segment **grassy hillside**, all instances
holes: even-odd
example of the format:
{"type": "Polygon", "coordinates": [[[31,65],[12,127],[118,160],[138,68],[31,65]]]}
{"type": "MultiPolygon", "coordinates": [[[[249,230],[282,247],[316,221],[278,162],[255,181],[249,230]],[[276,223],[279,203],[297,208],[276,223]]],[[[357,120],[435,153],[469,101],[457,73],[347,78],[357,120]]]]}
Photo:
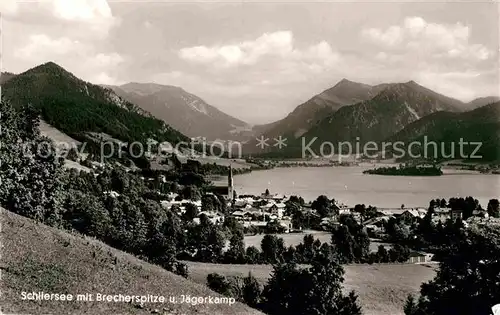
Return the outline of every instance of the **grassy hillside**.
{"type": "MultiPolygon", "coordinates": [[[[408,294],[418,294],[421,282],[426,282],[434,278],[435,274],[435,266],[409,264],[387,265],[378,265],[358,265],[344,266],[345,272],[345,277],[344,286],[346,293],[350,290],[355,290],[359,297],[360,303],[363,309],[363,314],[368,315],[392,315],[403,314],[403,307],[408,294]]],[[[266,283],[272,270],[271,265],[228,265],[188,262],[190,273],[190,278],[199,283],[205,283],[207,275],[214,272],[227,276],[246,276],[250,271],[263,286],[266,283]]]]}
{"type": "Polygon", "coordinates": [[[0,208],[2,223],[1,237],[3,241],[1,268],[2,273],[2,295],[1,300],[2,312],[13,314],[184,314],[262,314],[239,303],[231,305],[225,304],[208,304],[198,305],[163,303],[139,305],[119,302],[33,301],[21,301],[21,292],[69,293],[74,294],[89,293],[141,295],[162,295],[166,297],[185,295],[208,297],[221,297],[203,285],[194,283],[154,265],[144,262],[130,255],[107,246],[93,239],[71,234],[43,225],[0,208]]]}

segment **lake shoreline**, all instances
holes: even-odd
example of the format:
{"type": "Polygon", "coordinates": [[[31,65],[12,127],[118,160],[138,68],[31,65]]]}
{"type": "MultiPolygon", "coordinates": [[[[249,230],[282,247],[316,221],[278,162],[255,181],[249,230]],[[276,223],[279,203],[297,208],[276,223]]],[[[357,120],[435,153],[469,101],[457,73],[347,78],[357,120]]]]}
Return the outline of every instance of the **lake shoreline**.
{"type": "Polygon", "coordinates": [[[399,208],[403,203],[407,207],[427,207],[430,200],[435,199],[472,196],[478,199],[485,208],[489,199],[498,198],[500,187],[500,177],[476,172],[445,169],[442,176],[374,176],[361,173],[371,165],[362,165],[347,167],[308,167],[276,168],[234,176],[234,185],[237,195],[261,195],[267,188],[272,194],[297,195],[308,201],[312,201],[322,194],[353,207],[357,204],[362,204],[376,206],[380,208],[399,208]]]}

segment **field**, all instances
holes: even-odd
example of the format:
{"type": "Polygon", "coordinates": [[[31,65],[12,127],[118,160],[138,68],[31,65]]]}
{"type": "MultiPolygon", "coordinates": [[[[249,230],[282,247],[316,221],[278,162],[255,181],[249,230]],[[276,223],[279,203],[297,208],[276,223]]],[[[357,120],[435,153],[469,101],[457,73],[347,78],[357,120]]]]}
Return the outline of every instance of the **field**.
{"type": "Polygon", "coordinates": [[[55,142],[56,145],[64,145],[66,149],[67,148],[75,147],[80,144],[80,142],[72,138],[66,134],[62,132],[46,122],[40,119],[40,123],[39,127],[41,134],[51,139],[55,142]]]}
{"type": "Polygon", "coordinates": [[[0,265],[2,278],[1,312],[10,314],[178,314],[262,314],[240,303],[232,304],[203,304],[193,305],[185,303],[168,303],[169,296],[189,295],[199,297],[221,297],[204,285],[198,284],[171,273],[159,267],[140,260],[133,256],[110,247],[96,240],[75,234],[71,234],[43,225],[0,208],[1,214],[2,260],[0,265]],[[94,294],[94,302],[61,301],[22,301],[21,296],[22,291],[31,292],[75,294],[94,294]],[[146,303],[142,307],[136,303],[114,302],[96,302],[95,298],[97,293],[106,294],[145,295],[162,295],[167,299],[167,303],[146,303]]]}
{"type": "MultiPolygon", "coordinates": [[[[345,278],[344,287],[345,291],[355,290],[358,294],[360,303],[363,308],[363,314],[368,315],[392,315],[403,314],[403,309],[404,303],[409,293],[419,293],[420,283],[430,281],[435,275],[435,267],[430,265],[403,264],[393,265],[352,265],[344,267],[346,273],[345,278]]],[[[206,283],[206,279],[207,275],[214,272],[228,276],[246,276],[250,272],[264,285],[272,271],[272,267],[268,265],[233,265],[211,264],[188,262],[190,278],[194,281],[200,283],[206,283]]]]}
{"type": "MultiPolygon", "coordinates": [[[[286,246],[296,246],[303,241],[304,236],[308,234],[312,234],[316,240],[317,238],[323,243],[327,242],[328,244],[331,240],[331,234],[327,232],[318,231],[310,230],[303,233],[291,233],[277,234],[275,235],[283,239],[286,246]]],[[[265,234],[259,234],[255,235],[247,235],[244,239],[246,247],[253,246],[259,248],[262,240],[265,234]]],[[[379,245],[383,245],[387,248],[390,248],[390,245],[386,243],[382,243],[371,241],[370,246],[370,251],[377,251],[379,245]]]]}

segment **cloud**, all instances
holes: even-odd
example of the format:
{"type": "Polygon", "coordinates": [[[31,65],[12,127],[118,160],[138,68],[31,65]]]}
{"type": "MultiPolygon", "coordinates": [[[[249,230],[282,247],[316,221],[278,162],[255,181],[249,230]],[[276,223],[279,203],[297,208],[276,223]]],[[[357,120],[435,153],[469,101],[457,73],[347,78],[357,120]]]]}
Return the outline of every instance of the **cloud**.
{"type": "Polygon", "coordinates": [[[375,28],[371,28],[369,29],[363,30],[363,35],[368,38],[376,42],[389,46],[393,46],[400,43],[403,38],[403,31],[401,27],[397,26],[390,26],[387,30],[383,31],[379,29],[375,28]]]}
{"type": "Polygon", "coordinates": [[[255,65],[266,58],[277,58],[290,61],[314,63],[329,66],[333,65],[339,58],[338,54],[334,52],[330,45],[325,41],[320,42],[305,49],[300,49],[294,46],[294,42],[293,33],[289,31],[276,31],[278,32],[265,33],[256,39],[224,45],[202,46],[187,47],[179,50],[178,56],[187,61],[200,64],[209,64],[221,67],[232,67],[246,65],[255,65]]]}
{"type": "Polygon", "coordinates": [[[35,26],[40,30],[49,28],[54,32],[67,34],[71,34],[71,37],[78,37],[88,39],[102,39],[106,38],[112,28],[120,25],[121,19],[113,15],[112,11],[106,0],[52,0],[26,1],[0,0],[0,12],[4,12],[7,21],[12,21],[25,26],[35,26]]]}
{"type": "Polygon", "coordinates": [[[44,59],[51,56],[65,55],[73,51],[77,51],[83,48],[79,41],[70,39],[65,37],[54,39],[45,34],[34,34],[29,37],[28,43],[24,47],[20,48],[18,52],[20,57],[26,59],[44,59]]]}
{"type": "Polygon", "coordinates": [[[5,65],[10,67],[12,71],[21,72],[47,61],[54,61],[84,80],[89,80],[95,83],[109,83],[115,80],[113,73],[117,73],[117,66],[125,63],[125,58],[114,50],[112,46],[108,45],[108,36],[111,29],[120,24],[120,19],[114,16],[106,0],[43,0],[29,3],[16,1],[14,2],[1,0],[0,10],[9,10],[9,14],[4,21],[5,65]]]}
{"type": "Polygon", "coordinates": [[[470,70],[470,71],[461,72],[457,71],[447,72],[440,72],[429,70],[424,70],[417,74],[415,79],[419,82],[424,82],[427,87],[435,90],[446,95],[449,95],[455,98],[466,100],[470,100],[481,96],[490,95],[494,82],[487,83],[482,86],[471,88],[466,88],[470,82],[476,82],[478,78],[479,80],[481,75],[479,72],[470,70]]]}
{"type": "Polygon", "coordinates": [[[54,12],[57,17],[68,20],[79,21],[92,21],[103,18],[106,19],[112,18],[112,14],[110,8],[105,0],[74,0],[70,1],[64,0],[53,0],[52,5],[53,3],[54,12]]]}
{"type": "Polygon", "coordinates": [[[15,57],[17,61],[30,67],[49,61],[53,61],[66,68],[77,76],[93,83],[99,83],[112,84],[116,81],[109,73],[125,62],[125,58],[121,55],[115,52],[100,52],[91,45],[87,45],[77,40],[73,40],[67,37],[53,38],[45,34],[34,34],[29,36],[22,47],[18,49],[18,52],[15,57]]]}
{"type": "Polygon", "coordinates": [[[99,74],[88,77],[88,81],[94,84],[116,85],[120,85],[126,83],[115,78],[110,76],[108,73],[104,72],[100,72],[99,74]]]}
{"type": "Polygon", "coordinates": [[[110,8],[106,0],[50,0],[52,7],[52,13],[55,17],[64,21],[69,22],[84,24],[93,31],[100,32],[103,34],[107,34],[111,28],[119,24],[120,20],[114,17],[110,8]]]}
{"type": "Polygon", "coordinates": [[[0,13],[3,15],[9,16],[17,14],[19,8],[18,4],[16,0],[2,0],[0,3],[0,13]]]}
{"type": "Polygon", "coordinates": [[[384,30],[376,28],[372,28],[361,30],[362,37],[387,49],[398,49],[409,50],[417,54],[430,56],[452,58],[459,58],[474,61],[482,61],[491,58],[494,53],[482,44],[473,44],[469,43],[470,35],[470,28],[461,23],[451,24],[446,24],[430,23],[419,17],[406,17],[401,25],[393,25],[384,30]]]}

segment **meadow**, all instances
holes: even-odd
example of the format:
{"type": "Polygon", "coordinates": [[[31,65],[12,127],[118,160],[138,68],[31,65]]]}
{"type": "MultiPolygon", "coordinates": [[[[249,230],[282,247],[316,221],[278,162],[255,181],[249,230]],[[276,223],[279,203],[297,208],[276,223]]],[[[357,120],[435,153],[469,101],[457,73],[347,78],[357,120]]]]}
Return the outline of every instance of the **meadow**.
{"type": "MultiPolygon", "coordinates": [[[[319,239],[323,243],[331,243],[331,233],[322,231],[307,230],[302,233],[292,233],[274,234],[278,237],[283,238],[285,246],[296,246],[301,243],[303,243],[303,239],[305,235],[309,234],[313,235],[315,239],[319,239]]],[[[261,242],[265,234],[257,234],[255,235],[246,235],[244,239],[245,245],[247,247],[254,246],[260,249],[261,242]]],[[[370,251],[377,251],[379,245],[384,245],[388,250],[391,245],[387,243],[378,242],[378,241],[371,240],[370,245],[370,251]]]]}
{"type": "MultiPolygon", "coordinates": [[[[344,291],[356,290],[365,315],[393,315],[404,314],[403,309],[406,298],[411,293],[416,295],[419,291],[421,283],[431,280],[435,275],[437,265],[399,264],[376,264],[372,265],[352,265],[344,266],[345,272],[344,291]]],[[[186,262],[189,267],[189,278],[198,283],[205,284],[207,275],[211,273],[218,273],[227,276],[246,276],[250,272],[263,286],[272,272],[272,266],[268,265],[234,265],[214,264],[191,262],[186,262]]]]}

